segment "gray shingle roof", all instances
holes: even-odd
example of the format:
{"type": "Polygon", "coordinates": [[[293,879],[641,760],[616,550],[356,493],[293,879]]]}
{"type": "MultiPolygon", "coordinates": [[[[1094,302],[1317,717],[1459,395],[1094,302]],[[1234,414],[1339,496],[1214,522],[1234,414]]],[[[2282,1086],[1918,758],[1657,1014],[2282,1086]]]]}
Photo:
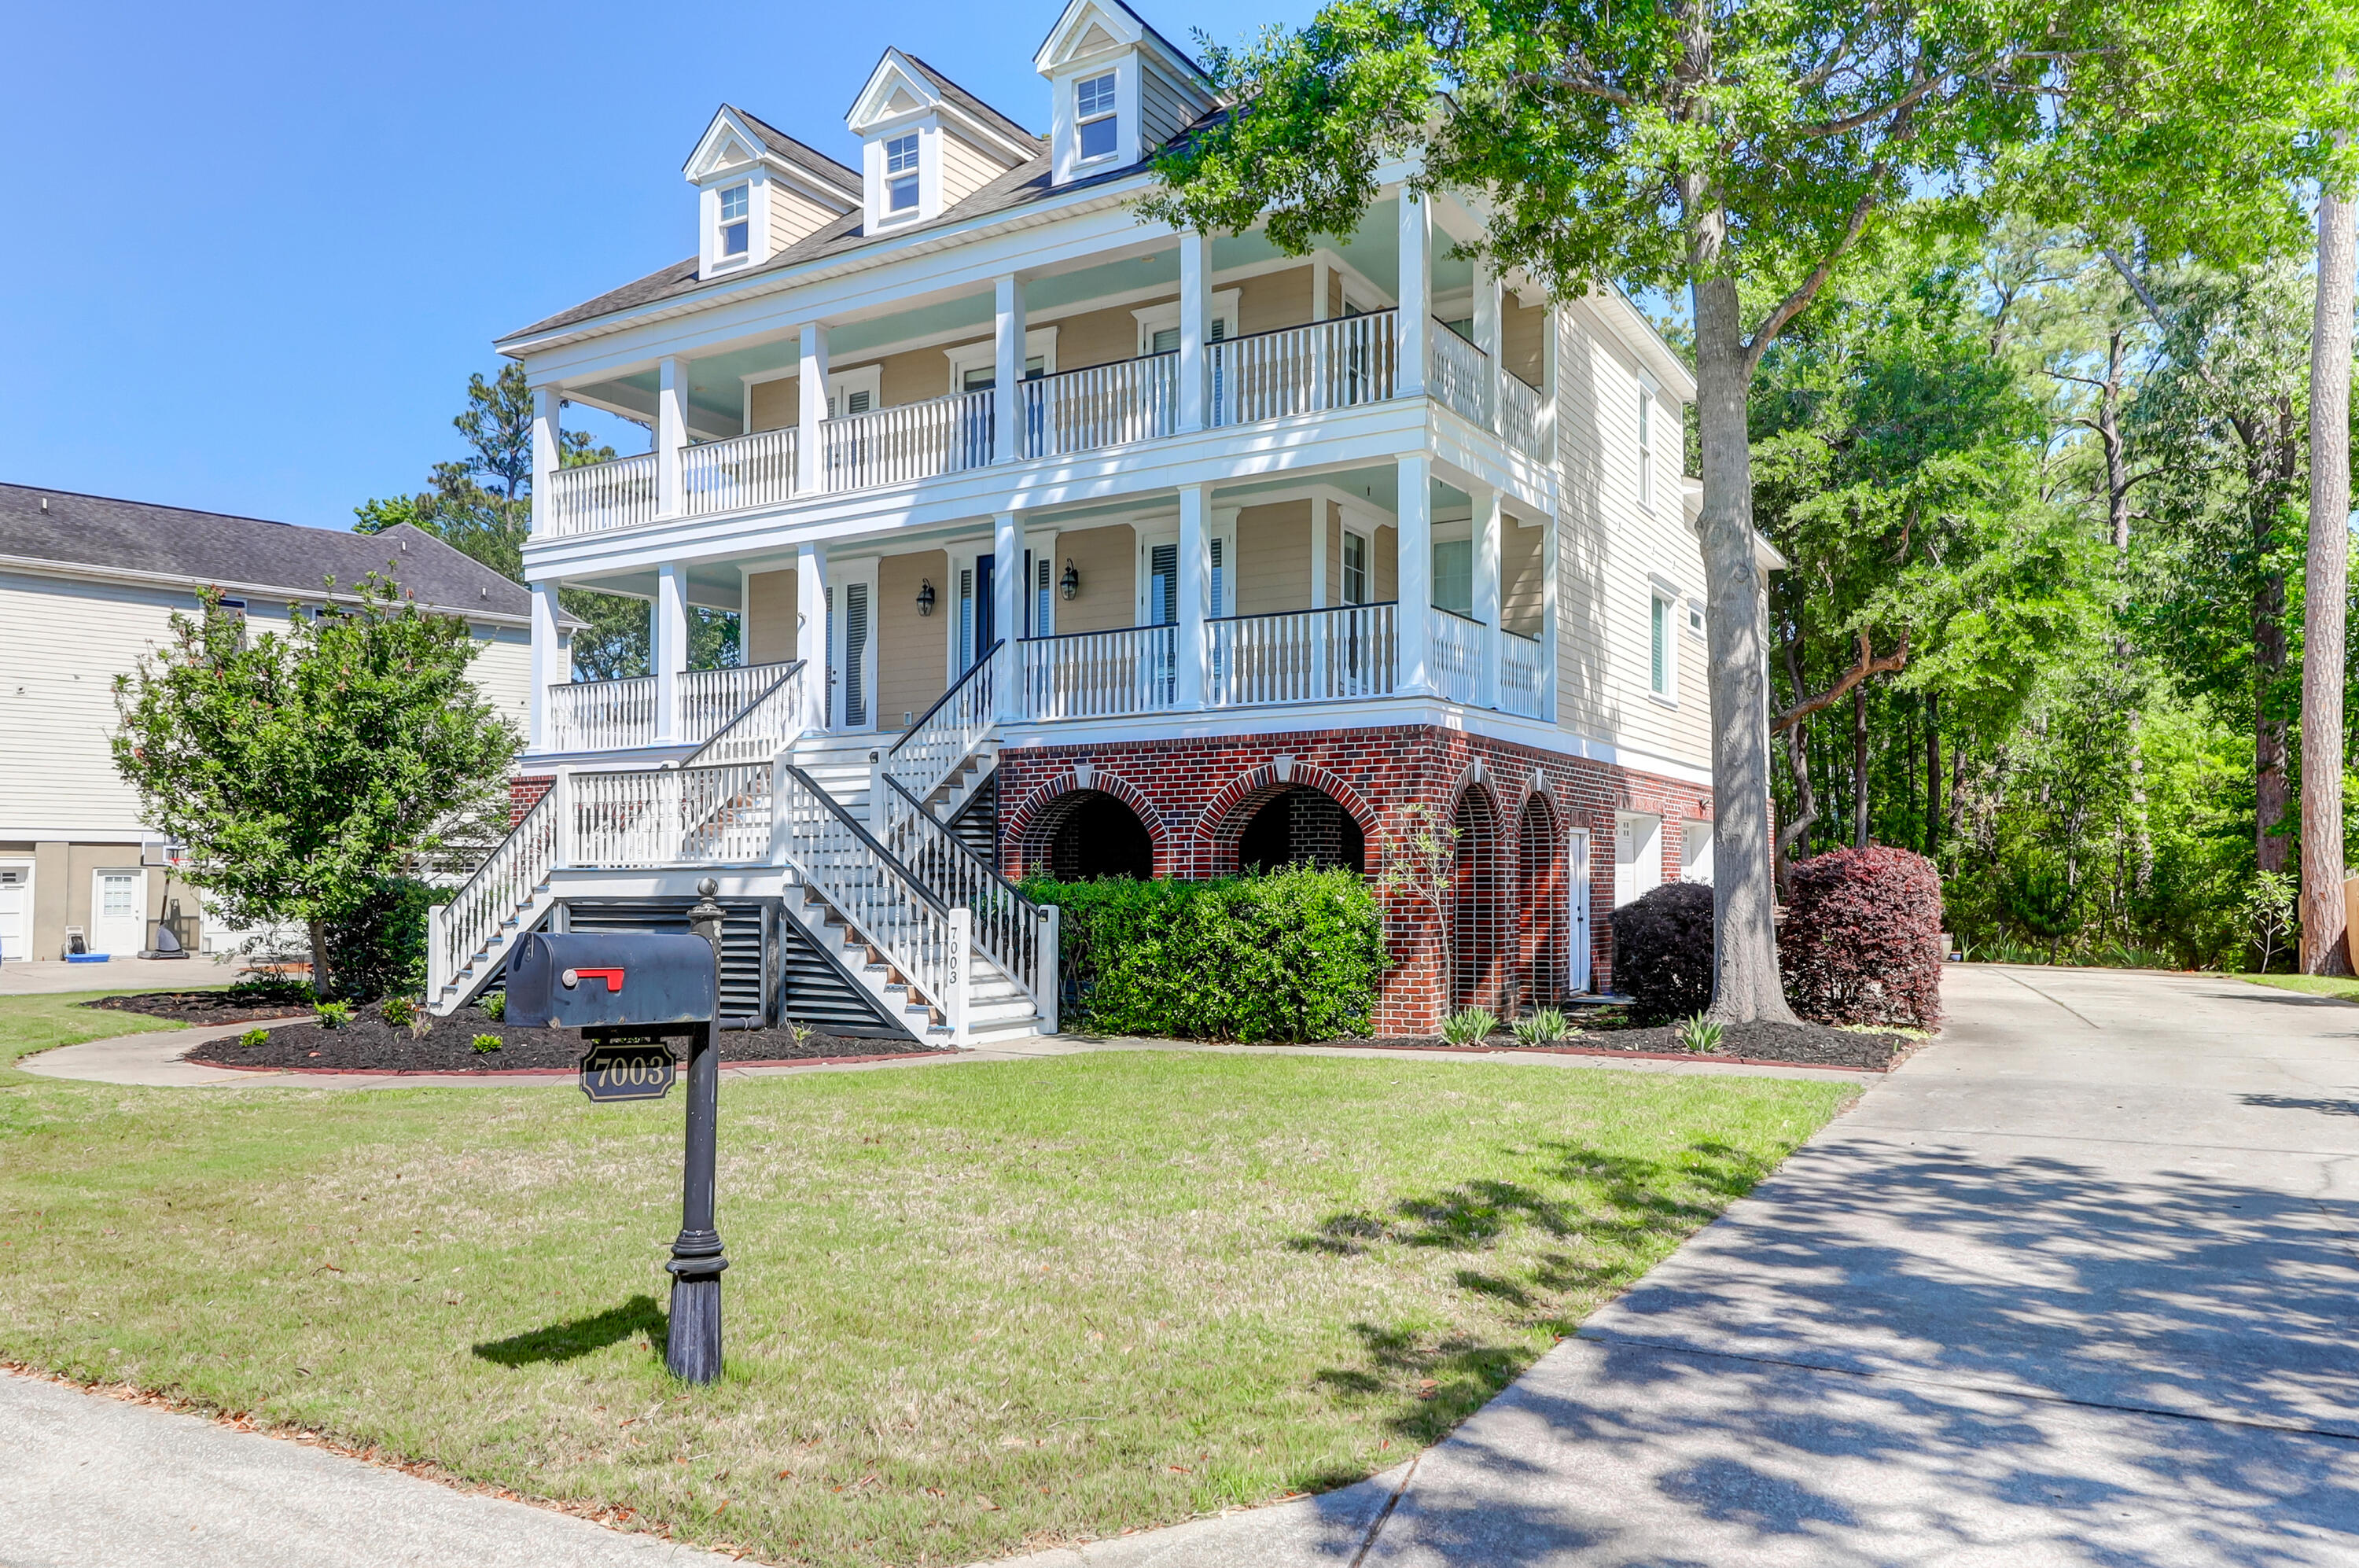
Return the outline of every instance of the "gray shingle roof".
{"type": "Polygon", "coordinates": [[[406,524],[372,536],[19,485],[0,485],[0,556],[173,576],[196,584],[234,583],[285,592],[291,597],[317,597],[330,574],[345,588],[366,572],[387,572],[423,605],[456,612],[524,617],[530,612],[527,590],[429,534],[406,524]]]}
{"type": "Polygon", "coordinates": [[[923,60],[903,51],[904,57],[919,69],[948,98],[966,112],[1003,134],[1043,151],[1047,150],[1045,138],[1027,129],[955,82],[923,60]]]}
{"type": "Polygon", "coordinates": [[[723,108],[744,119],[763,140],[770,152],[813,173],[825,183],[857,192],[862,189],[861,173],[770,125],[750,113],[734,105],[724,104],[723,108]]]}

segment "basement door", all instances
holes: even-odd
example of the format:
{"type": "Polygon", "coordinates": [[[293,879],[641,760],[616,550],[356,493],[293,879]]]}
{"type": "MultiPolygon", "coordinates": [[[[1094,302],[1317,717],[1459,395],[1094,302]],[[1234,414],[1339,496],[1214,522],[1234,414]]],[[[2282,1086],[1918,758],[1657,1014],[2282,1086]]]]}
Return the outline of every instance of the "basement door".
{"type": "Polygon", "coordinates": [[[1586,993],[1592,988],[1592,943],[1590,925],[1591,890],[1590,833],[1585,830],[1572,830],[1568,836],[1567,866],[1569,988],[1575,994],[1586,993]]]}
{"type": "Polygon", "coordinates": [[[145,946],[145,870],[101,868],[93,873],[90,944],[92,952],[117,956],[136,956],[145,946]]]}

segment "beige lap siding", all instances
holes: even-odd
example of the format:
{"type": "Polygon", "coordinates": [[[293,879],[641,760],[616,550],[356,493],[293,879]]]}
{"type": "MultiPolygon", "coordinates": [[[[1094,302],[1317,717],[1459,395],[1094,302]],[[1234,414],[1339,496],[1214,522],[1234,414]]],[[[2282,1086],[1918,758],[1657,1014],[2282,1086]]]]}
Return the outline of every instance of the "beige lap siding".
{"type": "Polygon", "coordinates": [[[799,616],[796,571],[789,569],[748,573],[745,582],[745,625],[744,632],[746,659],[751,664],[789,660],[797,657],[797,623],[799,616]]]}
{"type": "Polygon", "coordinates": [[[877,631],[877,728],[897,731],[904,726],[904,714],[922,715],[947,689],[950,626],[956,621],[948,587],[948,557],[938,550],[882,558],[878,564],[876,616],[877,631]],[[916,604],[920,586],[929,581],[935,590],[936,603],[932,615],[921,617],[916,604]]]}
{"type": "Polygon", "coordinates": [[[753,430],[759,430],[794,427],[799,422],[799,376],[789,376],[752,384],[750,401],[753,430]]]}
{"type": "Polygon", "coordinates": [[[1082,583],[1078,595],[1069,603],[1060,596],[1053,611],[1055,629],[1060,634],[1127,627],[1134,624],[1136,606],[1136,531],[1128,524],[1059,533],[1054,577],[1060,583],[1066,561],[1071,561],[1082,583]]]}
{"type": "Polygon", "coordinates": [[[1235,521],[1236,560],[1229,580],[1234,583],[1234,606],[1223,606],[1226,614],[1250,615],[1309,608],[1310,582],[1310,532],[1313,501],[1303,500],[1242,509],[1235,521]]]}
{"type": "Polygon", "coordinates": [[[1310,321],[1313,299],[1312,268],[1307,264],[1301,267],[1247,278],[1238,284],[1241,293],[1238,308],[1239,321],[1233,324],[1233,335],[1243,336],[1306,324],[1310,321]]]}
{"type": "Polygon", "coordinates": [[[1537,636],[1543,626],[1545,577],[1542,556],[1546,522],[1525,527],[1512,515],[1502,517],[1501,537],[1502,628],[1526,636],[1537,636]]]}

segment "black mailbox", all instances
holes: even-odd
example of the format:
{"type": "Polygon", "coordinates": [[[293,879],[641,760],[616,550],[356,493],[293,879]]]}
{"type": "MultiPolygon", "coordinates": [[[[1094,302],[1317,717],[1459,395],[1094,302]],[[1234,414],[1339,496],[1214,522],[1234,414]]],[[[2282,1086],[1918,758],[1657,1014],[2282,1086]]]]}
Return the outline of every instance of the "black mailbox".
{"type": "Polygon", "coordinates": [[[591,1029],[708,1023],[716,1017],[714,947],[702,936],[680,934],[537,934],[527,935],[509,964],[506,1021],[516,1026],[591,1029]]]}

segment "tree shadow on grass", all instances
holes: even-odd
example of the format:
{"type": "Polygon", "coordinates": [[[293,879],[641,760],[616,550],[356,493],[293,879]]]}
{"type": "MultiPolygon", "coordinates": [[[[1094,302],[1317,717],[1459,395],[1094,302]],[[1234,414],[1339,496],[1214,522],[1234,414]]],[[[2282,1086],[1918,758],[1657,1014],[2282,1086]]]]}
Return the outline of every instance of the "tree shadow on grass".
{"type": "Polygon", "coordinates": [[[652,1297],[640,1293],[621,1305],[589,1317],[576,1319],[473,1346],[475,1356],[509,1367],[571,1361],[636,1336],[645,1336],[651,1345],[662,1345],[668,1335],[668,1316],[652,1297]]]}

